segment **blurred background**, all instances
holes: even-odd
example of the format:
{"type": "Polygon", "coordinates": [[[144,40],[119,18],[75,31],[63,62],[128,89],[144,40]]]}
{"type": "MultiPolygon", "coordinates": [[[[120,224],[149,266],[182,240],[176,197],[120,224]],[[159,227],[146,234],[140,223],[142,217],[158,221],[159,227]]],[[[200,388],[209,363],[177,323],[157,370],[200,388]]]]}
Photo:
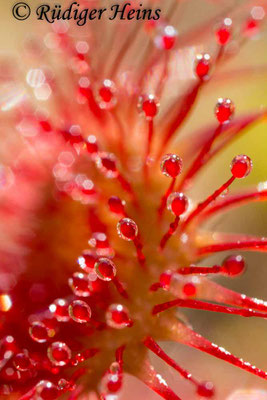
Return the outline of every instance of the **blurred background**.
{"type": "MultiPolygon", "coordinates": [[[[247,112],[258,111],[267,107],[267,30],[263,22],[263,28],[246,43],[229,62],[220,67],[209,84],[205,85],[192,116],[183,129],[183,134],[187,135],[195,129],[213,121],[213,109],[218,97],[229,97],[234,101],[236,108],[236,115],[243,115],[247,112]]],[[[185,310],[196,331],[237,355],[263,369],[267,369],[267,336],[266,321],[259,319],[237,317],[205,312],[194,312],[185,310]]],[[[201,200],[229,177],[229,165],[233,157],[238,154],[247,154],[253,161],[253,171],[245,181],[240,180],[235,183],[235,188],[267,181],[267,121],[263,120],[249,129],[215,158],[200,176],[194,192],[201,200]]],[[[197,351],[177,344],[165,343],[164,348],[178,363],[188,369],[196,376],[215,383],[217,390],[216,400],[223,400],[238,388],[254,388],[267,390],[267,386],[264,381],[210,356],[201,354],[197,351]]],[[[172,18],[172,23],[181,35],[217,15],[227,17],[231,10],[236,9],[247,13],[254,7],[261,7],[266,13],[266,1],[228,0],[205,1],[201,0],[176,0],[180,4],[172,18]]],[[[23,64],[23,43],[26,38],[37,35],[42,30],[51,29],[42,22],[37,22],[33,15],[26,21],[16,21],[10,12],[15,0],[4,0],[0,6],[1,21],[0,28],[0,39],[1,57],[14,55],[14,62],[23,64]]],[[[267,205],[263,202],[251,204],[230,212],[212,222],[211,229],[267,236],[267,205]]],[[[267,255],[263,253],[253,253],[243,252],[248,266],[246,273],[242,276],[234,279],[216,278],[219,282],[227,287],[254,297],[267,298],[266,282],[267,276],[267,255]]],[[[174,371],[156,358],[151,356],[156,369],[166,377],[169,384],[184,400],[191,400],[190,384],[186,382],[174,371]]],[[[158,396],[130,377],[126,382],[121,399],[130,400],[142,399],[157,400],[158,396]]],[[[190,53],[191,49],[177,49],[177,65],[185,68],[184,55],[190,53]]],[[[169,1],[150,2],[161,6],[163,16],[169,5],[169,1]]],[[[221,256],[210,258],[207,262],[207,266],[223,260],[221,256]]],[[[42,0],[28,0],[29,5],[35,6],[42,0]]],[[[237,12],[233,23],[240,23],[237,12]]]]}

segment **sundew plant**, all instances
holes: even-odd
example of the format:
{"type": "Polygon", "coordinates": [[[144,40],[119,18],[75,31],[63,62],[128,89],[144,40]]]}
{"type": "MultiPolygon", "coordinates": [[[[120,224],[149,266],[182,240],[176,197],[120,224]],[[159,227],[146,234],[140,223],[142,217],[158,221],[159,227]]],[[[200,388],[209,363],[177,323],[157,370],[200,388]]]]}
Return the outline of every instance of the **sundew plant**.
{"type": "MultiPolygon", "coordinates": [[[[186,309],[199,310],[198,319],[211,313],[232,314],[228,318],[250,317],[251,325],[256,318],[267,318],[267,302],[235,291],[219,283],[222,276],[231,280],[246,272],[245,251],[267,252],[267,237],[237,233],[232,223],[230,233],[217,232],[212,222],[217,218],[227,218],[227,212],[249,203],[267,200],[266,182],[241,190],[236,181],[246,179],[253,169],[253,161],[248,154],[237,152],[230,164],[225,162],[226,180],[220,174],[208,184],[212,192],[193,190],[211,160],[215,169],[222,150],[257,124],[266,120],[267,105],[240,114],[235,106],[235,98],[221,97],[220,86],[213,86],[217,100],[212,107],[208,106],[196,128],[190,132],[183,130],[198,104],[206,104],[203,89],[213,81],[221,67],[238,56],[242,48],[266,33],[265,18],[266,1],[219,2],[201,1],[204,10],[214,10],[210,17],[196,24],[187,20],[187,30],[179,32],[179,11],[187,6],[186,1],[172,0],[168,2],[151,1],[144,4],[148,8],[163,8],[158,20],[96,20],[79,27],[72,21],[32,22],[32,35],[22,42],[20,57],[16,63],[2,57],[0,66],[1,100],[1,122],[0,213],[1,217],[0,266],[0,397],[4,399],[36,400],[75,399],[119,400],[126,397],[123,388],[126,374],[134,376],[165,400],[217,398],[217,389],[200,363],[196,376],[180,362],[178,352],[173,360],[163,349],[165,340],[186,345],[256,376],[258,381],[267,379],[266,371],[203,336],[194,327],[194,319],[189,318],[186,309]],[[157,372],[151,359],[153,353],[188,382],[190,397],[169,386],[164,376],[157,372]],[[211,266],[207,258],[216,254],[217,263],[211,266]],[[178,86],[176,76],[182,77],[178,86]]],[[[242,393],[234,400],[263,400],[265,395],[258,392],[242,393]]],[[[80,1],[84,7],[103,6],[102,1],[80,1]]],[[[127,11],[141,7],[131,1],[126,7],[127,11]]],[[[248,71],[244,82],[251,77],[248,71]]]]}

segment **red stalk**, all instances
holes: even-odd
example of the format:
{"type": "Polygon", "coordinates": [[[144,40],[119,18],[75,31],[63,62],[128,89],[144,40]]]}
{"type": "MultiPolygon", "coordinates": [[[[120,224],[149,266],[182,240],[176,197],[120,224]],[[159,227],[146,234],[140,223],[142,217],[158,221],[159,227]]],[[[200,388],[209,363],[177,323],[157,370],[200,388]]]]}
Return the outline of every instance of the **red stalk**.
{"type": "Polygon", "coordinates": [[[126,299],[130,298],[129,297],[128,294],[124,288],[122,283],[119,281],[117,277],[115,277],[112,281],[114,284],[119,294],[126,299]]]}
{"type": "Polygon", "coordinates": [[[200,203],[198,205],[189,215],[183,223],[181,229],[185,229],[190,222],[196,217],[213,201],[225,190],[230,186],[235,179],[235,177],[233,176],[227,180],[223,185],[207,198],[207,199],[200,203]]]}
{"type": "Polygon", "coordinates": [[[218,265],[215,265],[211,267],[206,267],[192,266],[180,268],[176,272],[182,275],[199,274],[216,274],[222,272],[222,267],[218,265]]]}
{"type": "Polygon", "coordinates": [[[266,372],[235,356],[228,351],[221,347],[211,342],[199,334],[195,332],[191,329],[180,323],[173,321],[174,325],[173,325],[169,335],[168,340],[170,339],[179,342],[195,348],[212,356],[220,359],[244,370],[266,380],[267,378],[267,374],[266,372]],[[176,330],[174,328],[176,324],[176,330]]]}
{"type": "Polygon", "coordinates": [[[161,145],[159,148],[159,152],[156,159],[158,160],[164,152],[166,148],[167,145],[178,128],[179,128],[186,118],[191,110],[194,104],[198,94],[200,88],[202,84],[202,81],[198,81],[188,93],[184,97],[180,106],[180,108],[178,112],[169,124],[167,128],[166,129],[166,133],[164,137],[161,145]]]}
{"type": "Polygon", "coordinates": [[[161,198],[160,205],[158,209],[158,216],[161,217],[166,206],[168,197],[173,190],[175,185],[176,179],[177,178],[173,178],[168,188],[165,193],[161,198]]]}
{"type": "Polygon", "coordinates": [[[192,165],[184,176],[181,182],[180,182],[177,191],[182,191],[187,182],[194,176],[202,165],[206,157],[210,150],[212,145],[216,139],[221,133],[224,125],[220,124],[215,130],[213,134],[205,144],[202,148],[199,154],[195,160],[192,165]]]}
{"type": "Polygon", "coordinates": [[[176,299],[171,301],[157,305],[153,308],[152,313],[154,315],[169,309],[173,307],[182,307],[209,311],[221,313],[232,314],[239,315],[245,317],[256,317],[267,318],[267,312],[266,314],[246,309],[241,309],[220,305],[213,304],[205,302],[199,300],[183,299],[176,299]]]}
{"type": "Polygon", "coordinates": [[[146,347],[164,361],[169,365],[179,372],[182,377],[188,380],[192,383],[197,387],[199,386],[199,382],[194,378],[192,377],[191,373],[190,373],[183,368],[178,365],[174,360],[167,355],[159,345],[155,342],[153,338],[149,337],[147,337],[143,342],[146,347]]]}
{"type": "Polygon", "coordinates": [[[212,216],[217,213],[226,211],[234,207],[238,207],[244,204],[251,202],[263,201],[267,200],[267,190],[263,190],[261,191],[252,189],[250,192],[233,194],[234,195],[227,195],[227,197],[223,199],[216,202],[213,206],[209,208],[203,213],[201,218],[205,219],[212,216]]]}
{"type": "Polygon", "coordinates": [[[198,255],[204,256],[205,255],[214,253],[218,252],[222,252],[228,250],[243,249],[249,251],[253,251],[266,252],[267,250],[267,238],[258,239],[260,238],[255,239],[251,238],[252,239],[243,240],[241,235],[240,240],[237,238],[236,240],[227,242],[217,243],[201,247],[198,250],[198,255]]]}
{"type": "Polygon", "coordinates": [[[179,215],[178,217],[177,215],[174,220],[170,225],[169,229],[162,238],[159,246],[161,251],[162,250],[163,250],[167,242],[170,238],[175,232],[178,226],[180,219],[179,215]]]}
{"type": "Polygon", "coordinates": [[[151,148],[154,132],[154,123],[153,118],[152,118],[147,121],[148,127],[148,131],[147,144],[145,153],[144,164],[144,177],[147,182],[148,174],[148,165],[151,148]]]}
{"type": "Polygon", "coordinates": [[[141,370],[137,372],[137,375],[140,380],[152,390],[158,394],[160,396],[166,400],[181,400],[172,390],[167,384],[165,380],[162,378],[160,374],[156,373],[156,372],[152,366],[150,365],[148,361],[145,361],[141,367],[140,368],[141,370]]]}

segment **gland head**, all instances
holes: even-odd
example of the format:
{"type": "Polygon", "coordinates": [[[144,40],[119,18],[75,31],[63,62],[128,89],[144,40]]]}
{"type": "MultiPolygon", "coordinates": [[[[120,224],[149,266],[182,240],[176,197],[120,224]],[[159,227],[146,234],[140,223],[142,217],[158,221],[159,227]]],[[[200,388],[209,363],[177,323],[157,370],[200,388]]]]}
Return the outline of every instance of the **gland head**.
{"type": "Polygon", "coordinates": [[[111,196],[108,200],[108,205],[111,212],[115,214],[124,214],[125,201],[120,199],[118,196],[111,196]]]}
{"type": "Polygon", "coordinates": [[[168,210],[172,212],[175,216],[179,217],[180,216],[186,212],[188,207],[188,199],[186,195],[182,193],[178,192],[174,192],[169,195],[167,202],[167,206],[168,210]]]}
{"type": "Polygon", "coordinates": [[[222,269],[224,273],[230,276],[235,276],[239,275],[243,273],[245,269],[245,262],[244,258],[240,255],[233,255],[229,256],[224,260],[222,265],[222,269]]]}
{"type": "Polygon", "coordinates": [[[178,155],[174,154],[166,154],[162,159],[160,168],[163,174],[168,177],[175,178],[179,175],[181,174],[182,168],[182,161],[180,157],[178,155]]]}
{"type": "Polygon", "coordinates": [[[253,166],[252,161],[248,156],[244,155],[238,155],[232,160],[231,165],[231,169],[232,175],[236,178],[244,178],[249,175],[251,171],[253,166]]]}
{"type": "Polygon", "coordinates": [[[234,112],[235,109],[234,104],[229,98],[219,98],[215,107],[215,115],[219,123],[222,124],[229,122],[233,116],[234,112]]]}
{"type": "Polygon", "coordinates": [[[159,103],[157,99],[153,94],[148,94],[150,95],[145,95],[140,97],[139,100],[139,104],[138,106],[141,112],[145,115],[146,119],[150,120],[154,118],[157,115],[159,107],[159,103]]]}
{"type": "Polygon", "coordinates": [[[203,54],[201,54],[197,55],[195,65],[195,74],[202,80],[206,80],[208,77],[210,69],[211,63],[211,58],[209,54],[207,53],[203,54]]]}
{"type": "Polygon", "coordinates": [[[132,219],[128,218],[124,218],[120,220],[117,225],[117,231],[120,237],[125,240],[130,241],[134,240],[137,236],[138,232],[138,228],[137,225],[132,219]]]}
{"type": "Polygon", "coordinates": [[[116,275],[116,267],[114,263],[109,259],[108,258],[100,257],[95,264],[94,268],[97,276],[100,279],[104,281],[109,281],[113,280],[116,275]]]}
{"type": "Polygon", "coordinates": [[[225,18],[223,22],[218,28],[216,31],[216,39],[218,44],[222,46],[225,46],[230,41],[231,37],[232,24],[232,20],[229,18],[225,18]]]}

